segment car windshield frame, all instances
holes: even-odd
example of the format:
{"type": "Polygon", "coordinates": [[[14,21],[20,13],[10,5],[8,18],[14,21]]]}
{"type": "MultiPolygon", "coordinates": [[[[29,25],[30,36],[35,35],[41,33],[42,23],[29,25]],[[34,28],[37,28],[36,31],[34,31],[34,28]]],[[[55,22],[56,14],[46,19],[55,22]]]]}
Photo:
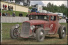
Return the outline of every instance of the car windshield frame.
{"type": "Polygon", "coordinates": [[[49,16],[47,15],[29,15],[29,20],[42,20],[49,21],[49,16]]]}

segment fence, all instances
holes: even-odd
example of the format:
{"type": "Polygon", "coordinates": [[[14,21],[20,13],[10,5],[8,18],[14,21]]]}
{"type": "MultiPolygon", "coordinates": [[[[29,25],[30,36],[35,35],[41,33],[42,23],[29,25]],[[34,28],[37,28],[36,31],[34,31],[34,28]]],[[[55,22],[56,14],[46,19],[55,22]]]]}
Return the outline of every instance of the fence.
{"type": "MultiPolygon", "coordinates": [[[[1,21],[3,22],[1,23],[21,23],[25,21],[28,21],[30,19],[27,17],[16,17],[18,16],[14,17],[7,17],[3,16],[1,21]]],[[[66,19],[62,19],[58,21],[60,22],[58,23],[66,23],[66,19]]]]}
{"type": "Polygon", "coordinates": [[[1,23],[21,23],[25,21],[28,21],[30,19],[27,17],[7,17],[3,16],[1,21],[3,22],[1,23]]]}

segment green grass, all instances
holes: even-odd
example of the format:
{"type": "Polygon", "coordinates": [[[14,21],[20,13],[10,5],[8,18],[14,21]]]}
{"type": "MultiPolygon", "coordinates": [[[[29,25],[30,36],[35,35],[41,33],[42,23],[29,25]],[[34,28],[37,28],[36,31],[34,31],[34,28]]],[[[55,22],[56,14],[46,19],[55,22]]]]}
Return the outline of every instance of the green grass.
{"type": "Polygon", "coordinates": [[[22,13],[24,17],[25,16],[28,14],[26,12],[22,12],[16,11],[10,11],[6,10],[8,11],[2,10],[2,13],[8,13],[6,12],[10,13],[10,15],[14,14],[12,13],[15,12],[16,16],[19,16],[19,13],[22,13]]]}
{"type": "MultiPolygon", "coordinates": [[[[67,37],[64,39],[59,39],[59,37],[57,36],[47,36],[43,42],[38,42],[34,39],[29,39],[31,38],[27,39],[20,38],[18,39],[11,39],[10,36],[10,28],[16,24],[20,24],[21,27],[22,25],[22,23],[3,23],[2,26],[2,36],[3,42],[7,43],[11,44],[10,43],[14,44],[12,43],[17,44],[67,44],[67,37]],[[8,42],[6,42],[6,41],[7,41],[8,42]],[[13,42],[14,41],[16,42],[13,42]]],[[[65,23],[60,23],[63,25],[68,25],[65,23]]]]}
{"type": "Polygon", "coordinates": [[[5,39],[9,39],[10,37],[9,33],[10,35],[10,31],[11,27],[15,25],[16,24],[20,24],[21,26],[21,23],[3,23],[2,26],[2,36],[3,34],[2,38],[5,39]]]}
{"type": "Polygon", "coordinates": [[[66,30],[67,28],[67,23],[59,23],[62,25],[66,26],[66,30]]]}
{"type": "Polygon", "coordinates": [[[59,24],[66,25],[67,27],[67,23],[61,23],[59,24]]]}

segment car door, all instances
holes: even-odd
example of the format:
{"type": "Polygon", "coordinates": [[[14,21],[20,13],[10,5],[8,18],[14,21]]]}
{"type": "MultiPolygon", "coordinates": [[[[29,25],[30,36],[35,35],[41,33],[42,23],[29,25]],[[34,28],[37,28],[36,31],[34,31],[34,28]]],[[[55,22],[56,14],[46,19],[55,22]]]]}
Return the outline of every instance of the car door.
{"type": "Polygon", "coordinates": [[[51,33],[55,33],[56,28],[57,24],[56,16],[52,15],[51,17],[50,15],[50,22],[49,20],[50,24],[49,26],[50,30],[49,32],[51,33]]]}
{"type": "Polygon", "coordinates": [[[46,15],[44,16],[44,20],[47,22],[43,25],[45,25],[45,29],[49,29],[49,17],[50,16],[46,15]]]}

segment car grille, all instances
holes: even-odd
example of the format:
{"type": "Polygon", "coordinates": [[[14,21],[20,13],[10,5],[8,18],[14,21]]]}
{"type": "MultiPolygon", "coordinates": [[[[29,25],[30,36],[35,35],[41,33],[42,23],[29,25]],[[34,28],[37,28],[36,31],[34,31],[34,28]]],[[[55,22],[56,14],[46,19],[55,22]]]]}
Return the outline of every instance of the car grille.
{"type": "Polygon", "coordinates": [[[26,22],[24,22],[22,26],[22,28],[20,36],[23,37],[29,37],[30,27],[30,23],[26,22]]]}

